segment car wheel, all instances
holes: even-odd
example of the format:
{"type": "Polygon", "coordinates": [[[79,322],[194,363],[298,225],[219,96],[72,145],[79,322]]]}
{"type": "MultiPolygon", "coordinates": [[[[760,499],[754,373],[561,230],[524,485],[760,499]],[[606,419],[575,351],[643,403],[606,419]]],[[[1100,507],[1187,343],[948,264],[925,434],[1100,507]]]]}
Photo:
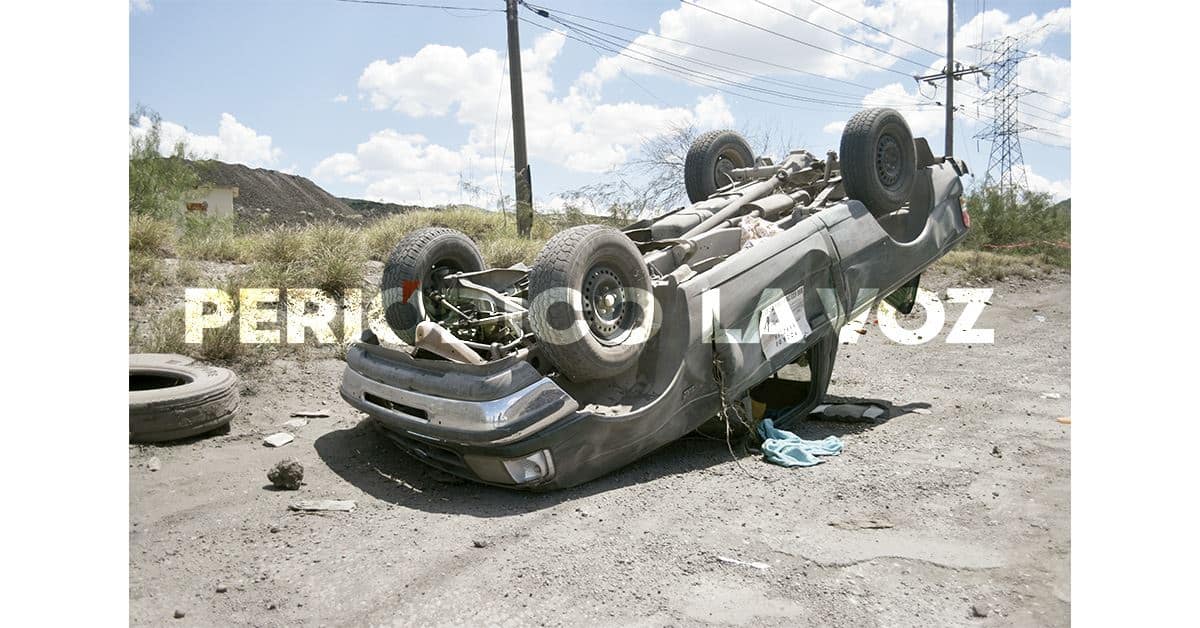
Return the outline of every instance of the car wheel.
{"type": "Polygon", "coordinates": [[[898,209],[909,201],[916,179],[916,152],[912,134],[902,115],[891,108],[874,108],[858,112],[845,124],[840,145],[840,166],[845,190],[848,197],[860,201],[875,215],[882,215],[898,209]]]}
{"type": "Polygon", "coordinates": [[[449,228],[431,227],[417,230],[404,237],[393,250],[385,266],[381,284],[383,307],[387,324],[405,343],[412,344],[415,340],[415,327],[423,320],[421,306],[435,320],[440,313],[438,307],[427,299],[420,299],[415,293],[419,290],[423,296],[441,288],[441,279],[451,273],[480,271],[485,269],[485,263],[476,245],[466,235],[449,228]]]}
{"type": "Polygon", "coordinates": [[[238,409],[240,400],[237,375],[228,369],[196,363],[192,358],[174,354],[131,354],[129,358],[129,423],[130,441],[146,443],[178,440],[226,428],[238,409]]]}
{"type": "Polygon", "coordinates": [[[692,203],[707,199],[719,189],[733,182],[731,171],[735,169],[753,166],[754,162],[753,153],[747,141],[739,134],[731,130],[717,130],[702,134],[691,145],[685,159],[685,186],[688,197],[692,203]]]}
{"type": "Polygon", "coordinates": [[[529,275],[529,326],[537,337],[542,354],[568,379],[579,382],[611,377],[626,371],[635,364],[648,338],[653,320],[653,309],[649,274],[641,254],[628,237],[615,228],[597,225],[585,225],[565,230],[552,238],[537,256],[529,275]]]}

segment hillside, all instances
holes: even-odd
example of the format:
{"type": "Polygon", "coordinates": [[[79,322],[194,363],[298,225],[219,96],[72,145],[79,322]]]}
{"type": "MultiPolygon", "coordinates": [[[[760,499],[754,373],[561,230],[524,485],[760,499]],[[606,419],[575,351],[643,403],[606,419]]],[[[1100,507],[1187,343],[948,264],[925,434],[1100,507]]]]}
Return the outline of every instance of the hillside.
{"type": "Polygon", "coordinates": [[[333,196],[305,177],[262,168],[252,168],[239,164],[231,164],[213,160],[191,162],[203,182],[208,184],[238,187],[238,197],[233,201],[239,216],[266,223],[300,223],[333,220],[344,222],[359,222],[363,216],[341,200],[333,196]]]}
{"type": "Polygon", "coordinates": [[[357,213],[368,219],[389,215],[423,210],[428,208],[412,205],[407,205],[378,201],[340,197],[339,199],[357,213]]]}

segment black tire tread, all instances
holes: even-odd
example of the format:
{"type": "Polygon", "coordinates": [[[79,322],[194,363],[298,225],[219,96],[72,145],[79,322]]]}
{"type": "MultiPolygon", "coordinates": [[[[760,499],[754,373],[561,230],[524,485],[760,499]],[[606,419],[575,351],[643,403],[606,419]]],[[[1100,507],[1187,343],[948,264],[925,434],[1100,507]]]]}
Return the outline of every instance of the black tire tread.
{"type": "Polygon", "coordinates": [[[735,131],[727,129],[720,129],[706,132],[697,137],[691,145],[685,158],[684,179],[689,200],[694,203],[707,199],[716,189],[709,179],[711,175],[709,158],[719,145],[727,141],[736,141],[742,143],[750,157],[750,162],[748,166],[753,164],[753,152],[744,138],[735,131]]]}
{"type": "MultiPolygon", "coordinates": [[[[608,232],[621,233],[614,228],[602,225],[583,225],[561,231],[549,240],[536,257],[529,275],[529,294],[531,300],[544,291],[558,287],[571,286],[573,282],[570,273],[572,261],[579,251],[585,250],[587,241],[598,234],[608,232]]],[[[627,369],[630,364],[616,365],[605,361],[586,343],[581,341],[569,344],[540,343],[542,353],[566,376],[573,381],[586,381],[610,377],[627,369]]],[[[546,315],[550,309],[532,307],[528,312],[530,328],[537,334],[539,329],[550,329],[552,324],[546,315]]],[[[649,277],[641,257],[631,243],[631,249],[642,266],[643,277],[649,277]]]]}
{"type": "MultiPolygon", "coordinates": [[[[859,111],[847,122],[843,130],[839,151],[839,161],[843,182],[847,197],[863,202],[869,210],[877,214],[886,213],[899,208],[904,203],[889,198],[876,181],[874,146],[872,138],[876,124],[885,116],[896,116],[904,128],[908,129],[907,123],[899,112],[890,108],[872,108],[859,111]]],[[[915,147],[914,145],[912,166],[915,171],[915,147]]],[[[910,176],[910,181],[916,177],[910,176]]]]}
{"type": "Polygon", "coordinates": [[[193,381],[183,386],[146,391],[150,394],[131,394],[129,405],[129,437],[131,442],[153,443],[176,440],[204,434],[228,425],[240,408],[240,394],[237,375],[227,369],[196,363],[157,364],[153,361],[140,359],[146,355],[131,356],[130,369],[145,372],[161,371],[166,374],[186,373],[193,381]]]}
{"type": "Polygon", "coordinates": [[[424,253],[442,239],[447,238],[461,239],[478,260],[480,270],[487,267],[476,245],[464,233],[445,227],[426,227],[414,231],[402,238],[390,255],[386,263],[381,283],[381,289],[384,293],[383,306],[386,321],[395,333],[405,342],[411,344],[415,341],[415,330],[401,316],[403,307],[390,307],[388,300],[389,290],[401,289],[405,280],[421,278],[424,269],[418,267],[424,253]]]}

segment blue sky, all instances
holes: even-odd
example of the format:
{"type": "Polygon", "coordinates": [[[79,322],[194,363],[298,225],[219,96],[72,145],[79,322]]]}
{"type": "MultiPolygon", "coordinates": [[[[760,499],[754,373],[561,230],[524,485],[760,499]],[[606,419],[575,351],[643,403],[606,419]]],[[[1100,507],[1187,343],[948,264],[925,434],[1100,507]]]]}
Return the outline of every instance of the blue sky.
{"type": "MultiPolygon", "coordinates": [[[[207,2],[140,0],[130,7],[130,108],[141,102],[160,112],[172,137],[186,137],[193,149],[210,157],[301,173],[338,195],[428,204],[468,201],[486,205],[489,197],[464,198],[457,181],[465,177],[490,190],[512,191],[504,15],[343,3],[330,0],[207,2]]],[[[853,107],[761,102],[688,82],[641,62],[600,51],[529,24],[522,24],[530,150],[536,199],[544,208],[556,207],[559,193],[602,179],[636,153],[640,141],[684,120],[700,128],[727,126],[789,138],[814,152],[837,148],[841,122],[853,114],[853,107]]],[[[770,4],[888,52],[869,49],[747,0],[703,0],[701,4],[887,70],[832,55],[736,23],[673,0],[612,0],[605,2],[541,0],[551,11],[562,10],[843,80],[858,86],[733,59],[680,43],[645,35],[637,44],[676,54],[675,62],[721,63],[750,70],[749,84],[776,87],[784,83],[836,92],[836,102],[903,104],[911,125],[941,152],[941,112],[917,91],[911,76],[924,68],[895,57],[940,67],[934,55],[865,28],[808,0],[767,0],[770,4]]],[[[1053,94],[1023,97],[1024,121],[1056,134],[1033,133],[1022,142],[1031,184],[1063,197],[1070,191],[1070,7],[1063,3],[958,1],[958,56],[973,64],[981,54],[966,47],[980,40],[1042,27],[1027,47],[1038,55],[1022,63],[1021,85],[1053,94]]],[[[822,0],[826,4],[927,49],[945,50],[945,3],[940,0],[885,2],[822,0]]],[[[955,150],[980,175],[986,169],[989,143],[970,138],[983,127],[969,116],[991,111],[965,95],[979,89],[968,85],[956,99],[965,103],[955,150]]],[[[502,9],[501,0],[445,0],[444,4],[502,9]]],[[[927,85],[922,91],[940,101],[945,95],[927,85]]],[[[633,34],[590,23],[624,38],[633,34]]],[[[531,20],[565,31],[526,11],[531,20]]]]}

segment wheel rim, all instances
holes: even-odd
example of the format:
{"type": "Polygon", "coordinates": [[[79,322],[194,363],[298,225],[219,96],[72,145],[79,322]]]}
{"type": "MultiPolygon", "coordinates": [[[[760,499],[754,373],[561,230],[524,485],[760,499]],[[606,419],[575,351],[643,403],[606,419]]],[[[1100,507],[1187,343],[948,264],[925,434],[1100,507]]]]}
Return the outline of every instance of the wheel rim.
{"type": "Polygon", "coordinates": [[[444,292],[445,286],[445,278],[449,275],[462,272],[457,264],[449,263],[440,263],[432,267],[429,276],[428,285],[421,285],[419,289],[423,297],[426,301],[426,306],[439,315],[443,315],[447,312],[445,309],[428,299],[427,295],[431,292],[444,292]]]}
{"type": "Polygon", "coordinates": [[[881,136],[876,148],[876,170],[882,185],[889,188],[893,188],[899,183],[901,176],[901,170],[902,152],[899,143],[894,136],[889,134],[881,136]]]}
{"type": "Polygon", "coordinates": [[[582,285],[583,314],[591,333],[603,344],[610,345],[619,343],[629,330],[629,323],[632,317],[632,308],[626,306],[625,292],[626,288],[617,273],[607,266],[599,265],[589,270],[582,285]]]}
{"type": "Polygon", "coordinates": [[[726,186],[734,181],[732,171],[738,168],[745,167],[741,156],[735,151],[731,150],[727,150],[719,153],[715,166],[714,178],[718,188],[726,186]]]}

